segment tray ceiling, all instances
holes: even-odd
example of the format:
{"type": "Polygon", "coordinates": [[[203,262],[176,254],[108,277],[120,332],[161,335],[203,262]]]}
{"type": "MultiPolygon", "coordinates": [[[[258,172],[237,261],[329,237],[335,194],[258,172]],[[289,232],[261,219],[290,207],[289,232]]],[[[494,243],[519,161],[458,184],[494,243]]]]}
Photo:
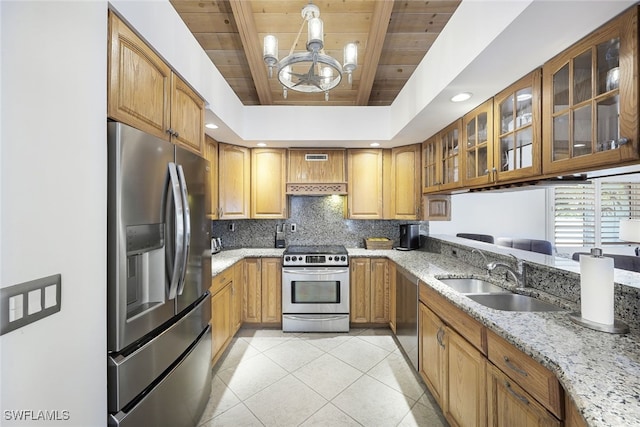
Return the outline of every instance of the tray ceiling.
{"type": "MultiPolygon", "coordinates": [[[[345,0],[341,1],[319,0],[312,2],[319,7],[324,26],[326,53],[342,62],[342,47],[348,42],[358,43],[358,67],[353,74],[353,83],[350,87],[345,78],[338,88],[331,91],[329,101],[325,101],[322,93],[309,94],[289,91],[287,99],[283,98],[282,89],[276,78],[268,78],[267,70],[262,60],[262,39],[267,34],[274,34],[279,40],[279,58],[287,55],[302,23],[300,12],[307,1],[271,0],[233,0],[211,1],[171,0],[172,4],[193,35],[244,105],[387,106],[392,103],[460,3],[460,0],[438,1],[345,0]]],[[[304,50],[306,27],[302,35],[297,51],[304,50]]]]}

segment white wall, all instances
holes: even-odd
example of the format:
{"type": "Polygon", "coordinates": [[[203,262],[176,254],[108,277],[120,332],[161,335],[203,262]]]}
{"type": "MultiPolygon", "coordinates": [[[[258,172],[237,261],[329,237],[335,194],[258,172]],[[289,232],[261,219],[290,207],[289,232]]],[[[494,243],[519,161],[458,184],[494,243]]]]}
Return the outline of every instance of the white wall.
{"type": "Polygon", "coordinates": [[[62,274],[61,311],[40,321],[1,336],[0,424],[4,426],[31,425],[98,426],[106,424],[106,89],[107,3],[100,1],[52,1],[31,2],[2,0],[0,4],[1,67],[0,224],[0,286],[5,287],[56,273],[62,274]],[[68,411],[69,420],[56,422],[28,421],[16,422],[8,419],[8,410],[68,411]]]}
{"type": "Polygon", "coordinates": [[[466,193],[453,195],[451,206],[452,212],[451,221],[429,221],[429,234],[437,234],[454,235],[461,232],[468,233],[490,234],[496,237],[504,237],[545,239],[546,225],[546,190],[541,188],[498,193],[488,192],[466,193]]]}

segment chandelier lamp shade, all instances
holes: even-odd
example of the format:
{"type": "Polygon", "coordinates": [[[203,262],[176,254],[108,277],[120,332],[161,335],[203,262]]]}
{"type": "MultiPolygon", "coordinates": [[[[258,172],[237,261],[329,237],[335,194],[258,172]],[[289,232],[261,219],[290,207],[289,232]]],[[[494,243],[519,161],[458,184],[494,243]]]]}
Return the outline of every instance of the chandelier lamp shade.
{"type": "Polygon", "coordinates": [[[343,74],[347,74],[348,84],[352,85],[352,72],[357,68],[357,45],[353,43],[345,44],[343,64],[334,58],[326,54],[323,49],[324,45],[323,21],[319,18],[320,14],[318,6],[310,3],[303,7],[301,13],[303,20],[300,29],[288,55],[278,61],[278,39],[273,35],[265,35],[263,46],[263,59],[268,68],[269,78],[273,78],[273,70],[276,69],[276,75],[283,88],[283,96],[286,100],[288,90],[309,93],[325,92],[325,100],[329,100],[329,91],[338,86],[342,80],[343,74]],[[307,25],[307,36],[306,51],[294,52],[305,24],[307,25]]]}

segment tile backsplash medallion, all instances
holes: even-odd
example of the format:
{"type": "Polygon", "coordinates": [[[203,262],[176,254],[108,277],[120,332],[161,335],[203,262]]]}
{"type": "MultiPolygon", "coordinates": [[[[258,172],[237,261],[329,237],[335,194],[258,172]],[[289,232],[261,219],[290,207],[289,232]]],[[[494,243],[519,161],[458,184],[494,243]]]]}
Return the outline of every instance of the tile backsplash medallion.
{"type": "Polygon", "coordinates": [[[288,219],[272,220],[219,220],[211,222],[212,237],[221,237],[223,248],[243,248],[247,247],[262,248],[274,247],[276,228],[284,226],[286,245],[315,245],[342,244],[348,248],[364,247],[364,239],[368,237],[385,237],[394,240],[394,246],[399,245],[399,225],[410,223],[420,223],[420,234],[424,236],[428,234],[428,221],[384,220],[353,220],[344,218],[344,208],[346,201],[346,196],[289,196],[290,215],[288,219]],[[296,232],[291,232],[291,224],[296,224],[296,232]],[[229,230],[233,223],[234,231],[229,230]]]}

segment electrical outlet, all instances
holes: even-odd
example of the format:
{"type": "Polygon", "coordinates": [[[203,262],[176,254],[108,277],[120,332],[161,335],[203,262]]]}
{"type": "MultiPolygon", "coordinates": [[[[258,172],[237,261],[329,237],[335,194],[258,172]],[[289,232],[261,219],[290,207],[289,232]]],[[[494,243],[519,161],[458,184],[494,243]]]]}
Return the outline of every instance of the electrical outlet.
{"type": "Polygon", "coordinates": [[[452,251],[452,255],[453,257],[457,257],[457,250],[453,249],[452,251]]]}
{"type": "Polygon", "coordinates": [[[229,231],[230,231],[234,232],[235,230],[235,223],[230,223],[229,226],[229,231]]]}
{"type": "Polygon", "coordinates": [[[293,222],[290,226],[290,231],[292,232],[296,232],[297,230],[297,225],[294,223],[293,222]]]}

